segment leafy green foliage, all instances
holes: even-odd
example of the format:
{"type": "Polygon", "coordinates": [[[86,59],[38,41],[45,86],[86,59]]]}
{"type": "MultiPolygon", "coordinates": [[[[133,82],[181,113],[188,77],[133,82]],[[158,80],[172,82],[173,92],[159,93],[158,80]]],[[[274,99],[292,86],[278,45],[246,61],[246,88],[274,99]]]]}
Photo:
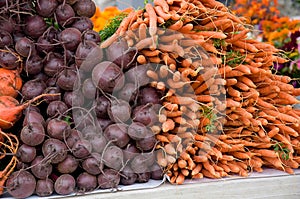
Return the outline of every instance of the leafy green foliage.
{"type": "Polygon", "coordinates": [[[105,28],[99,32],[99,34],[102,42],[103,41],[104,41],[115,33],[118,28],[123,20],[127,15],[127,13],[122,13],[118,15],[109,20],[107,24],[103,27],[105,28]]]}
{"type": "Polygon", "coordinates": [[[235,66],[243,63],[245,59],[245,55],[241,55],[241,53],[237,51],[229,50],[231,51],[226,52],[226,55],[222,57],[222,63],[225,64],[225,63],[230,66],[235,66]]]}
{"type": "Polygon", "coordinates": [[[290,150],[288,148],[284,148],[284,147],[283,143],[279,142],[280,143],[276,143],[273,147],[274,151],[279,154],[282,159],[287,160],[289,159],[289,154],[290,150]]]}

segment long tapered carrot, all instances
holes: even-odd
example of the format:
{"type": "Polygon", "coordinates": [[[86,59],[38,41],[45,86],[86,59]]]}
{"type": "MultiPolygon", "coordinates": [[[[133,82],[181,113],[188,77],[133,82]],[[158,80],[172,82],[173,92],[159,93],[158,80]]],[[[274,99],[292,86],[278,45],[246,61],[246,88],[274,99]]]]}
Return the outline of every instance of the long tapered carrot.
{"type": "Polygon", "coordinates": [[[146,11],[149,15],[149,34],[152,36],[156,35],[157,31],[157,16],[155,11],[152,5],[153,4],[147,3],[145,6],[146,11]]]}

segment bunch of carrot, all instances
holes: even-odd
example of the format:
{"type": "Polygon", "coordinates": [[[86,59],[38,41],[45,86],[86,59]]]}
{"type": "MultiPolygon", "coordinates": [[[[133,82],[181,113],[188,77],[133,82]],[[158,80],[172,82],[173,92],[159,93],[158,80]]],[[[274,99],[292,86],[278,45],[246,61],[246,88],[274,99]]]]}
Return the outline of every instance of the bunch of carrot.
{"type": "Polygon", "coordinates": [[[141,64],[151,63],[158,65],[148,70],[147,74],[152,80],[152,86],[165,92],[163,99],[163,107],[160,111],[158,117],[161,125],[151,126],[158,140],[157,151],[157,162],[164,167],[171,183],[182,184],[186,178],[219,178],[234,174],[246,176],[252,169],[261,173],[263,165],[292,173],[294,168],[298,168],[300,161],[300,110],[293,109],[292,105],[300,102],[294,97],[300,94],[300,89],[295,89],[289,84],[290,78],[270,73],[274,62],[282,63],[287,61],[280,56],[280,51],[271,45],[247,38],[247,33],[251,31],[243,18],[233,15],[228,8],[218,1],[210,0],[154,0],[154,5],[146,4],[145,9],[131,12],[122,22],[116,33],[102,43],[100,47],[105,48],[121,37],[125,38],[129,46],[135,47],[140,51],[136,61],[141,64]]]}

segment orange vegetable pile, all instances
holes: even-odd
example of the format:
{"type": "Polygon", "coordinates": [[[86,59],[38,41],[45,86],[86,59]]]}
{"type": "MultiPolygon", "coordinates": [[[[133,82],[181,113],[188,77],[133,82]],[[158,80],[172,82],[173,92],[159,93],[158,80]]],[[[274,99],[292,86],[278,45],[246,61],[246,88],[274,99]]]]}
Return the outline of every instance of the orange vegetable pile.
{"type": "Polygon", "coordinates": [[[93,29],[98,32],[103,29],[105,25],[109,20],[110,19],[117,15],[121,13],[121,11],[116,7],[113,6],[105,8],[102,12],[98,6],[96,9],[96,11],[94,15],[91,19],[93,21],[94,27],[93,29]]]}
{"type": "Polygon", "coordinates": [[[274,63],[283,63],[287,61],[280,56],[280,51],[271,45],[247,38],[247,34],[250,30],[245,22],[245,18],[238,17],[220,2],[212,0],[154,0],[154,5],[146,4],[145,9],[133,11],[123,20],[115,34],[102,43],[100,47],[105,48],[118,39],[125,38],[129,46],[136,47],[139,51],[137,62],[156,66],[146,72],[152,80],[151,86],[164,91],[163,106],[158,116],[161,125],[151,127],[159,141],[157,148],[157,161],[165,170],[170,179],[170,183],[183,184],[185,179],[208,177],[213,178],[219,178],[234,174],[246,176],[253,171],[261,172],[265,166],[293,173],[293,169],[299,168],[300,158],[300,110],[293,109],[293,105],[300,102],[294,97],[300,95],[300,89],[295,89],[289,83],[290,77],[272,74],[271,69],[274,63]]]}

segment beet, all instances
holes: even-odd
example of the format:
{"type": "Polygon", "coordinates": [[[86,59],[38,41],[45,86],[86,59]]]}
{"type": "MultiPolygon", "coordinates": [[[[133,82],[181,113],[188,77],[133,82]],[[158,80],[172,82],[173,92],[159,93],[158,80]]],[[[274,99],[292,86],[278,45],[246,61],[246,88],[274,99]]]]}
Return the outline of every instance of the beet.
{"type": "Polygon", "coordinates": [[[69,4],[63,3],[64,4],[60,4],[56,9],[54,13],[56,19],[58,24],[62,26],[66,26],[72,24],[74,20],[75,14],[74,10],[73,9],[69,4]]]}
{"type": "Polygon", "coordinates": [[[82,85],[82,92],[85,98],[90,99],[95,99],[96,93],[96,88],[91,78],[89,78],[85,80],[82,85]]]}
{"type": "Polygon", "coordinates": [[[67,148],[72,148],[75,143],[83,137],[81,132],[75,129],[71,129],[67,131],[71,131],[69,132],[69,136],[66,140],[66,145],[69,147],[67,148]]]}
{"type": "Polygon", "coordinates": [[[130,143],[126,146],[127,147],[123,149],[124,158],[124,162],[129,161],[131,161],[133,158],[141,153],[141,151],[137,148],[136,147],[134,144],[130,144],[130,143]]]}
{"type": "Polygon", "coordinates": [[[94,103],[95,108],[94,109],[95,113],[98,118],[107,118],[105,119],[109,118],[108,113],[108,109],[109,109],[111,104],[109,99],[108,98],[104,96],[101,96],[97,98],[96,99],[94,103]]]}
{"type": "Polygon", "coordinates": [[[63,174],[68,174],[72,173],[78,168],[79,162],[73,155],[68,154],[66,158],[61,162],[57,164],[57,167],[56,167],[59,172],[63,174]]]}
{"type": "Polygon", "coordinates": [[[92,72],[92,79],[95,85],[96,86],[100,89],[104,91],[104,92],[111,93],[114,91],[118,91],[119,90],[123,87],[125,79],[124,78],[123,72],[121,70],[117,65],[113,63],[108,61],[105,61],[100,63],[95,66],[92,72]]]}
{"type": "Polygon", "coordinates": [[[37,0],[36,9],[37,13],[41,16],[46,17],[51,17],[53,14],[58,5],[58,4],[57,0],[37,0]]]}
{"type": "Polygon", "coordinates": [[[6,187],[7,191],[12,197],[17,198],[25,198],[30,196],[34,193],[36,185],[36,181],[33,175],[29,172],[25,170],[19,170],[21,171],[16,171],[9,175],[9,176],[6,182],[6,187]]]}
{"type": "Polygon", "coordinates": [[[140,154],[133,158],[133,159],[130,164],[130,166],[134,172],[135,173],[143,173],[149,170],[148,168],[147,161],[147,157],[142,154],[140,154]]]}
{"type": "MultiPolygon", "coordinates": [[[[47,87],[44,91],[43,93],[46,94],[57,94],[61,93],[61,89],[57,86],[53,86],[55,87],[47,87]]],[[[46,101],[45,102],[50,104],[51,102],[55,101],[59,101],[61,100],[61,96],[59,95],[55,95],[57,96],[45,96],[42,98],[46,101]]],[[[63,113],[62,111],[61,113],[63,113]]],[[[49,108],[49,105],[48,106],[49,108]]]]}
{"type": "Polygon", "coordinates": [[[36,156],[36,148],[25,144],[21,144],[23,145],[19,146],[18,150],[16,154],[16,155],[21,162],[28,163],[32,162],[36,156]]]}
{"type": "Polygon", "coordinates": [[[128,135],[134,140],[139,140],[144,138],[148,135],[148,131],[149,131],[144,124],[143,124],[139,122],[133,122],[129,125],[128,130],[128,135]]]}
{"type": "Polygon", "coordinates": [[[82,107],[84,104],[84,98],[83,94],[79,91],[75,90],[76,91],[68,91],[64,93],[63,100],[65,103],[69,108],[74,107],[82,107]]]}
{"type": "Polygon", "coordinates": [[[45,121],[43,117],[39,112],[32,110],[27,110],[29,111],[25,111],[25,117],[23,121],[23,126],[25,126],[31,123],[39,123],[43,125],[45,128],[45,121]]]}
{"type": "Polygon", "coordinates": [[[126,165],[121,172],[122,176],[121,174],[121,178],[120,180],[121,184],[126,185],[130,185],[134,184],[137,179],[137,174],[133,172],[133,170],[127,165],[126,165]]]}
{"type": "Polygon", "coordinates": [[[67,130],[71,129],[68,123],[68,122],[65,121],[57,118],[52,118],[48,123],[47,128],[47,132],[50,137],[55,138],[61,140],[63,140],[69,136],[70,131],[67,130]]]}
{"type": "Polygon", "coordinates": [[[108,114],[111,120],[120,123],[125,123],[130,119],[131,115],[131,107],[129,103],[123,100],[119,99],[117,100],[113,100],[111,103],[111,105],[108,110],[108,114]]]}
{"type": "Polygon", "coordinates": [[[163,168],[156,163],[155,163],[151,166],[150,170],[151,174],[151,179],[157,180],[161,180],[162,179],[164,174],[163,169],[163,168]]]}
{"type": "Polygon", "coordinates": [[[81,33],[78,29],[74,28],[65,28],[60,34],[59,38],[62,43],[65,47],[67,49],[72,51],[77,49],[77,47],[81,41],[81,33]]]}
{"type": "Polygon", "coordinates": [[[119,147],[112,145],[113,146],[109,146],[104,150],[103,155],[103,161],[106,166],[110,168],[117,169],[115,170],[120,170],[122,168],[123,164],[123,153],[121,149],[119,147]]]}
{"type": "Polygon", "coordinates": [[[57,100],[58,101],[53,101],[49,103],[46,111],[48,117],[54,117],[62,115],[68,110],[68,108],[66,104],[64,102],[57,100]]]}
{"type": "Polygon", "coordinates": [[[13,43],[13,39],[10,33],[4,30],[0,30],[0,48],[4,48],[6,46],[11,46],[13,43]]]}
{"type": "Polygon", "coordinates": [[[97,125],[99,125],[101,127],[102,131],[106,131],[105,130],[109,125],[113,124],[113,121],[109,119],[97,118],[97,125]]]}
{"type": "Polygon", "coordinates": [[[92,152],[91,157],[89,157],[82,162],[82,168],[87,172],[92,175],[96,175],[100,174],[103,169],[103,164],[101,160],[101,155],[98,153],[93,153],[92,152]]]}
{"type": "Polygon", "coordinates": [[[89,29],[87,31],[86,29],[83,33],[83,40],[96,42],[94,43],[98,44],[102,41],[101,40],[99,33],[93,30],[89,29]]]}
{"type": "Polygon", "coordinates": [[[115,188],[119,185],[120,181],[120,176],[118,172],[116,170],[112,169],[104,169],[103,173],[98,176],[98,179],[97,177],[99,187],[103,189],[115,188]]]}
{"type": "Polygon", "coordinates": [[[136,141],[136,147],[142,151],[147,151],[152,150],[157,142],[157,141],[154,134],[152,132],[148,131],[147,135],[144,137],[136,141]]]}
{"type": "Polygon", "coordinates": [[[45,179],[49,177],[52,172],[53,169],[52,164],[51,164],[42,156],[38,156],[32,161],[31,166],[31,171],[34,176],[39,179],[45,179]]]}
{"type": "Polygon", "coordinates": [[[151,69],[150,68],[150,65],[146,64],[147,65],[138,65],[132,68],[125,73],[127,83],[130,82],[139,87],[143,86],[151,82],[150,78],[147,75],[147,70],[151,69]]]}
{"type": "Polygon", "coordinates": [[[130,139],[127,133],[128,126],[125,124],[118,123],[116,124],[112,124],[105,129],[104,133],[103,133],[106,138],[119,147],[122,148],[126,146],[130,140],[130,139]]]}
{"type": "Polygon", "coordinates": [[[49,76],[52,77],[60,72],[61,70],[64,66],[64,61],[61,55],[60,55],[56,53],[52,53],[52,52],[48,54],[44,62],[44,73],[49,76]]]}
{"type": "Polygon", "coordinates": [[[75,190],[76,182],[74,178],[74,177],[69,174],[63,174],[59,176],[55,182],[54,187],[55,192],[61,195],[65,195],[73,193],[75,190]]]}
{"type": "Polygon", "coordinates": [[[88,154],[89,156],[92,150],[92,146],[91,143],[87,140],[81,139],[74,143],[73,147],[72,148],[72,154],[77,158],[84,158],[88,156],[88,154]]]}
{"type": "Polygon", "coordinates": [[[101,48],[94,42],[93,41],[83,40],[78,46],[75,55],[75,62],[76,64],[80,69],[81,70],[85,72],[89,72],[98,64],[102,61],[103,57],[103,52],[101,48]]]}
{"type": "Polygon", "coordinates": [[[77,29],[81,32],[87,31],[88,30],[92,30],[93,28],[93,23],[90,18],[86,17],[81,17],[77,19],[76,19],[74,23],[71,25],[72,27],[77,29]]]}
{"type": "Polygon", "coordinates": [[[57,139],[51,138],[49,139],[47,139],[43,144],[42,148],[42,152],[45,157],[50,157],[50,159],[51,163],[56,164],[63,161],[67,156],[67,148],[65,144],[61,141],[57,139]]]}
{"type": "Polygon", "coordinates": [[[71,91],[75,89],[77,84],[79,80],[78,75],[76,71],[72,69],[65,69],[58,74],[57,82],[56,82],[58,86],[62,89],[66,91],[71,91]]]}
{"type": "Polygon", "coordinates": [[[34,52],[35,50],[35,46],[33,42],[33,41],[26,37],[24,37],[20,39],[16,42],[15,47],[16,52],[20,54],[20,55],[24,57],[28,57],[29,54],[34,52]]]}
{"type": "Polygon", "coordinates": [[[142,173],[138,173],[137,176],[138,174],[137,181],[135,182],[141,183],[145,183],[149,181],[151,176],[151,173],[149,172],[146,172],[142,173]]]}
{"type": "Polygon", "coordinates": [[[92,17],[95,13],[96,9],[96,7],[95,3],[91,0],[79,0],[81,1],[77,1],[73,6],[75,11],[76,11],[77,15],[82,16],[88,17],[88,18],[92,17]]]}
{"type": "Polygon", "coordinates": [[[107,144],[107,139],[101,134],[94,134],[96,135],[91,138],[93,139],[89,139],[90,143],[91,143],[93,152],[102,153],[104,149],[107,144]]]}
{"type": "Polygon", "coordinates": [[[47,29],[47,25],[43,18],[44,17],[42,17],[38,15],[31,15],[33,16],[28,16],[25,20],[24,33],[28,36],[32,38],[36,39],[42,35],[45,31],[47,29]]]}
{"type": "Polygon", "coordinates": [[[26,59],[25,66],[25,70],[27,74],[32,75],[36,75],[40,74],[43,69],[43,59],[38,55],[34,54],[30,56],[26,59]]]}
{"type": "Polygon", "coordinates": [[[86,172],[83,172],[77,177],[76,182],[77,187],[79,192],[83,192],[83,193],[91,191],[95,190],[98,184],[96,175],[92,175],[86,172]]]}
{"type": "Polygon", "coordinates": [[[36,186],[35,192],[38,196],[43,197],[47,196],[51,196],[54,191],[54,184],[52,180],[50,179],[41,179],[37,181],[36,186]]]}
{"type": "Polygon", "coordinates": [[[135,122],[139,122],[147,126],[150,125],[152,125],[158,121],[158,111],[156,110],[157,108],[151,104],[146,104],[148,105],[141,105],[134,108],[133,112],[132,117],[135,122]]]}
{"type": "Polygon", "coordinates": [[[132,103],[136,101],[138,89],[137,90],[137,85],[136,85],[132,83],[126,83],[121,90],[117,93],[117,97],[120,99],[122,99],[130,103],[132,103]]]}
{"type": "Polygon", "coordinates": [[[36,146],[40,144],[44,141],[45,135],[45,131],[43,125],[40,123],[32,122],[34,123],[29,123],[25,126],[22,129],[20,134],[20,138],[22,141],[24,143],[30,146],[36,146]]]}
{"type": "Polygon", "coordinates": [[[29,100],[32,99],[37,96],[42,94],[46,88],[46,84],[42,81],[38,79],[33,79],[24,83],[24,84],[21,91],[22,95],[25,100],[29,100]]]}
{"type": "Polygon", "coordinates": [[[162,96],[158,93],[156,89],[151,87],[147,87],[140,89],[138,96],[138,100],[139,104],[144,105],[149,104],[147,103],[157,104],[161,104],[161,100],[160,100],[162,96]]]}
{"type": "Polygon", "coordinates": [[[4,51],[2,49],[0,52],[0,65],[1,67],[6,69],[10,69],[12,70],[20,67],[21,60],[17,54],[15,53],[13,49],[9,48],[8,49],[4,51]]]}

